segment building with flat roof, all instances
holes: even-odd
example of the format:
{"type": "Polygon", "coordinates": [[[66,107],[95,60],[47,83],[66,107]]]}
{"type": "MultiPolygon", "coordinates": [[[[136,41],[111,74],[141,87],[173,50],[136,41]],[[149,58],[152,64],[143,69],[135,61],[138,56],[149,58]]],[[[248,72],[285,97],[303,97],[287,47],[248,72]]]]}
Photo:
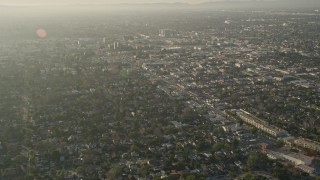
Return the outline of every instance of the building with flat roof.
{"type": "Polygon", "coordinates": [[[278,160],[283,160],[292,164],[298,169],[299,169],[305,172],[314,175],[312,174],[317,174],[317,164],[315,165],[312,164],[314,157],[304,156],[306,155],[295,153],[286,153],[277,151],[267,150],[266,152],[267,156],[271,159],[278,160]]]}
{"type": "Polygon", "coordinates": [[[294,140],[294,143],[299,146],[309,149],[314,150],[320,152],[320,143],[307,139],[303,138],[298,138],[294,140]]]}
{"type": "Polygon", "coordinates": [[[262,120],[250,114],[250,113],[243,110],[241,110],[237,112],[237,115],[245,122],[252,125],[261,130],[271,135],[271,136],[278,137],[283,137],[288,135],[287,131],[286,131],[275,126],[271,125],[265,121],[262,120]]]}

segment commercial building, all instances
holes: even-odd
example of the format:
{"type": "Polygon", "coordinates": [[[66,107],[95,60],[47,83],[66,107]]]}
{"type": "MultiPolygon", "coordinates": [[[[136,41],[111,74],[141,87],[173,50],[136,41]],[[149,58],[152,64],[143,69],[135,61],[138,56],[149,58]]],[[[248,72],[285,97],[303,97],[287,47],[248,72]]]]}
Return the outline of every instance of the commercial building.
{"type": "Polygon", "coordinates": [[[261,130],[275,137],[283,137],[288,135],[287,131],[284,130],[277,127],[273,126],[266,122],[258,118],[243,110],[241,110],[237,112],[237,115],[245,122],[252,125],[261,130]]]}
{"type": "Polygon", "coordinates": [[[318,163],[313,164],[313,161],[318,162],[316,161],[315,161],[314,157],[304,156],[306,155],[295,153],[287,153],[269,150],[268,151],[267,149],[266,154],[270,159],[279,160],[283,160],[288,162],[294,165],[296,168],[301,170],[312,175],[315,174],[317,174],[318,170],[318,163]]]}
{"type": "Polygon", "coordinates": [[[308,139],[302,138],[298,138],[294,140],[294,143],[299,146],[309,149],[314,150],[320,152],[320,143],[313,141],[312,141],[308,139]]]}

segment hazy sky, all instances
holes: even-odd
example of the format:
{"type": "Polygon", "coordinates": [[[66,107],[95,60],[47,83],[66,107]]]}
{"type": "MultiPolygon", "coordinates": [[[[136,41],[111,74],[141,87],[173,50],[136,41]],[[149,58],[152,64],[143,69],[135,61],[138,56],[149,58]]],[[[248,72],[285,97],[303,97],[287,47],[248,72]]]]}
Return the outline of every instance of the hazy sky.
{"type": "MultiPolygon", "coordinates": [[[[40,5],[57,4],[61,5],[72,4],[109,4],[134,3],[159,3],[163,2],[170,3],[178,2],[189,3],[193,3],[191,4],[206,2],[225,1],[229,1],[227,0],[0,0],[0,5],[40,5]]],[[[249,0],[231,0],[234,1],[251,1],[249,0]]],[[[264,0],[267,1],[271,1],[269,0],[264,0]]]]}
{"type": "Polygon", "coordinates": [[[193,4],[197,4],[205,2],[227,1],[246,2],[251,1],[255,2],[266,1],[285,2],[290,4],[294,4],[298,5],[299,4],[320,5],[320,0],[0,0],[0,5],[20,5],[24,6],[26,5],[30,6],[39,5],[64,5],[85,4],[90,4],[94,5],[105,4],[120,4],[127,3],[131,4],[140,3],[173,3],[177,2],[193,4]]]}
{"type": "MultiPolygon", "coordinates": [[[[5,4],[24,5],[34,5],[53,4],[63,4],[61,5],[68,4],[110,4],[129,3],[135,3],[162,2],[173,2],[169,0],[0,0],[0,4],[5,4]]],[[[180,2],[186,2],[191,1],[193,0],[176,0],[180,2]]]]}

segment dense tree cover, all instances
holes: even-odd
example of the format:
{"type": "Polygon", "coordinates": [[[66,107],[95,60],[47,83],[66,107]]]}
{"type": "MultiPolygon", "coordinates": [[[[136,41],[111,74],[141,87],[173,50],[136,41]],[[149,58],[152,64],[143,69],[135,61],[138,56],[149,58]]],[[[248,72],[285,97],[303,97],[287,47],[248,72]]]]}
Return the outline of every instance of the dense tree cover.
{"type": "Polygon", "coordinates": [[[252,152],[254,153],[252,153],[248,156],[247,163],[247,167],[251,170],[263,170],[269,168],[271,165],[271,163],[266,156],[267,155],[264,155],[260,153],[252,152]]]}

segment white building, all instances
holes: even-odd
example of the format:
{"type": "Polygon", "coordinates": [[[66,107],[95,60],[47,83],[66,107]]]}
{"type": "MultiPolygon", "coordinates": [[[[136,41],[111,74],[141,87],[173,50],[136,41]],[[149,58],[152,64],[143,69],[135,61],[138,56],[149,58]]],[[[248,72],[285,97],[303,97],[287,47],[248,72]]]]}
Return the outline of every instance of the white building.
{"type": "Polygon", "coordinates": [[[312,141],[308,139],[302,138],[298,138],[294,140],[294,143],[299,146],[313,150],[320,152],[320,143],[313,141],[312,141]]]}
{"type": "Polygon", "coordinates": [[[292,164],[297,168],[305,172],[311,174],[315,174],[316,172],[314,171],[316,171],[314,167],[311,167],[312,163],[312,162],[314,159],[314,157],[304,156],[306,155],[295,153],[289,153],[289,154],[281,152],[269,150],[267,150],[267,155],[270,159],[279,160],[279,159],[282,160],[286,161],[292,164]]]}
{"type": "Polygon", "coordinates": [[[258,118],[243,110],[241,110],[237,112],[237,115],[245,122],[252,125],[261,130],[275,137],[280,137],[288,135],[287,131],[281,129],[275,126],[273,126],[266,122],[258,118]]]}

